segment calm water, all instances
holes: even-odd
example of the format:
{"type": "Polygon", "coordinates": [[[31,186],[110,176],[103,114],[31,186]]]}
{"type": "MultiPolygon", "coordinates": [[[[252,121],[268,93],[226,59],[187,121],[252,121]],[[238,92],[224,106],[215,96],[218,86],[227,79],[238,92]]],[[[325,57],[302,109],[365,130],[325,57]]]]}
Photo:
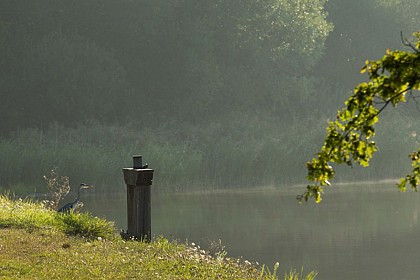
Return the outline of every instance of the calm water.
{"type": "MultiPolygon", "coordinates": [[[[310,203],[301,205],[296,204],[295,194],[302,189],[290,192],[278,191],[171,195],[152,194],[152,234],[198,243],[203,248],[207,248],[210,240],[221,240],[230,256],[241,256],[245,259],[267,264],[271,269],[276,261],[280,262],[280,274],[292,267],[299,270],[303,266],[305,271],[315,270],[319,272],[318,279],[420,279],[420,195],[411,191],[403,194],[398,192],[392,184],[383,185],[343,186],[328,190],[321,204],[310,203]]],[[[125,192],[122,196],[81,197],[85,205],[84,210],[91,212],[95,215],[116,221],[118,228],[126,229],[126,199],[125,192]]]]}

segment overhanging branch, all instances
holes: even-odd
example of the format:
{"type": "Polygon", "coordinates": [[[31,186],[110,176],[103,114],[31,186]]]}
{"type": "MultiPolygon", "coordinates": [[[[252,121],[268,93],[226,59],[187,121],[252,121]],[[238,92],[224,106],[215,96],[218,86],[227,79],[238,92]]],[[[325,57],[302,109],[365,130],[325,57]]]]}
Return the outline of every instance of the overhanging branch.
{"type": "Polygon", "coordinates": [[[403,44],[404,45],[411,48],[414,52],[419,53],[420,53],[420,50],[406,38],[403,36],[403,32],[401,30],[400,32],[401,40],[403,44]]]}

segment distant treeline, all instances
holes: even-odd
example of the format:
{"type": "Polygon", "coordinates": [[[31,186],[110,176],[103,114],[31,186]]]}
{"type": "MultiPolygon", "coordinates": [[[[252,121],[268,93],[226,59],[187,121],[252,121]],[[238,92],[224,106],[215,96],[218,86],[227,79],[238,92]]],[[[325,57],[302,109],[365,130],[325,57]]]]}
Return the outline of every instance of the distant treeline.
{"type": "Polygon", "coordinates": [[[286,116],[294,111],[287,104],[299,105],[306,102],[306,93],[292,102],[306,88],[294,89],[299,80],[307,77],[323,53],[325,41],[333,25],[326,20],[326,14],[323,9],[324,1],[242,1],[238,2],[214,0],[208,1],[163,0],[149,1],[116,1],[112,0],[72,1],[43,0],[39,1],[5,1],[0,4],[2,17],[0,21],[2,64],[2,94],[7,101],[1,104],[1,119],[9,120],[1,124],[2,130],[13,130],[17,127],[40,126],[56,121],[69,126],[86,120],[119,121],[134,118],[146,122],[158,123],[176,121],[198,123],[206,123],[209,119],[230,117],[232,110],[286,116]]]}
{"type": "MultiPolygon", "coordinates": [[[[399,32],[404,31],[408,37],[420,23],[414,12],[420,10],[418,1],[408,1],[404,8],[398,1],[294,0],[243,1],[149,0],[103,0],[77,1],[55,0],[24,1],[4,0],[0,3],[0,131],[2,135],[1,166],[7,166],[6,151],[21,152],[18,144],[24,134],[41,137],[41,146],[48,142],[63,147],[70,142],[62,137],[75,137],[89,126],[99,138],[99,129],[104,129],[104,138],[93,142],[105,153],[114,151],[108,139],[114,130],[116,143],[127,146],[126,134],[143,138],[121,155],[113,154],[112,159],[136,153],[146,153],[152,148],[155,164],[165,171],[168,184],[177,180],[179,185],[188,184],[188,180],[172,177],[173,170],[182,170],[186,162],[197,169],[192,183],[238,185],[284,182],[285,177],[300,181],[305,175],[298,171],[310,157],[324,135],[323,125],[362,76],[357,73],[365,59],[377,56],[390,47],[401,47],[399,32]],[[176,155],[185,161],[170,160],[156,151],[161,147],[161,152],[176,155]],[[261,168],[258,179],[249,175],[255,168],[261,168]],[[44,136],[53,137],[55,131],[55,138],[45,141],[44,136]],[[66,134],[65,128],[76,134],[66,134]]],[[[52,157],[34,175],[18,178],[14,174],[0,175],[0,187],[41,176],[53,165],[69,166],[64,159],[55,162],[52,157]]],[[[39,157],[32,155],[35,162],[46,155],[40,152],[39,157]]],[[[64,167],[64,172],[73,173],[64,167]]]]}

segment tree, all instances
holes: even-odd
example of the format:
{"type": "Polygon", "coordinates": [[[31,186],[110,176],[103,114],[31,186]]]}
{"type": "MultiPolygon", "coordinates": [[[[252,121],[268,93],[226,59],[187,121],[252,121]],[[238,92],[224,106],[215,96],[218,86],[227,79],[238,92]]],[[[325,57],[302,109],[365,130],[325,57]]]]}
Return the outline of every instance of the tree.
{"type": "MultiPolygon", "coordinates": [[[[308,185],[305,192],[297,197],[298,201],[307,200],[312,197],[317,203],[321,201],[324,186],[329,186],[335,172],[330,163],[353,165],[354,162],[367,167],[373,155],[377,150],[376,142],[372,140],[375,135],[375,125],[379,120],[379,114],[390,105],[395,107],[401,102],[405,102],[409,96],[414,99],[415,91],[420,90],[420,32],[414,33],[417,40],[415,45],[401,36],[405,46],[409,47],[410,51],[394,50],[387,50],[385,54],[381,59],[374,61],[367,61],[361,71],[368,74],[369,81],[360,84],[355,88],[354,92],[345,103],[345,107],[337,113],[336,121],[330,121],[327,128],[327,135],[323,145],[317,156],[307,163],[308,174],[307,179],[315,183],[308,185]]],[[[412,162],[413,171],[400,180],[398,186],[401,191],[405,191],[407,183],[416,191],[420,182],[420,149],[410,155],[412,162]]]]}
{"type": "MultiPolygon", "coordinates": [[[[151,17],[137,28],[147,35],[138,44],[141,49],[133,55],[129,51],[131,63],[127,69],[138,69],[130,72],[141,73],[134,82],[142,89],[139,94],[143,101],[144,110],[157,118],[175,120],[179,123],[217,118],[232,110],[266,111],[266,103],[282,105],[295,97],[291,91],[280,91],[279,88],[290,85],[292,78],[306,76],[323,54],[325,40],[332,28],[332,24],[326,20],[327,16],[323,8],[326,0],[308,1],[277,0],[261,1],[249,0],[237,2],[216,0],[208,1],[171,1],[170,5],[165,1],[154,1],[152,5],[139,4],[135,17],[143,19],[151,17]]],[[[149,1],[136,1],[140,3],[149,1]]]]}
{"type": "Polygon", "coordinates": [[[72,2],[59,0],[19,1],[5,0],[0,3],[0,10],[4,10],[0,22],[0,49],[3,55],[0,61],[0,97],[6,101],[0,104],[0,117],[5,121],[0,124],[0,131],[12,131],[15,127],[40,126],[51,120],[61,123],[80,122],[86,118],[102,121],[118,121],[117,112],[135,120],[141,111],[142,123],[152,125],[168,121],[185,124],[223,117],[233,111],[262,112],[267,115],[288,116],[296,99],[307,101],[304,96],[310,91],[304,89],[296,94],[296,84],[306,84],[308,89],[313,88],[310,77],[316,64],[323,55],[325,42],[332,28],[324,8],[327,0],[244,0],[239,3],[219,0],[204,1],[182,0],[129,1],[97,0],[72,2]],[[130,109],[126,108],[121,112],[120,100],[129,100],[130,109]]]}

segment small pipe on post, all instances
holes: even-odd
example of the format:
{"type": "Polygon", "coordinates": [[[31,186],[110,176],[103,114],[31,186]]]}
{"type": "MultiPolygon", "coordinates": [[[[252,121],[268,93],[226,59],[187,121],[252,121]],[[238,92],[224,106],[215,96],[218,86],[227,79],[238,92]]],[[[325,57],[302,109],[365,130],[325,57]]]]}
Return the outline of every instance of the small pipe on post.
{"type": "Polygon", "coordinates": [[[143,165],[142,160],[142,155],[133,156],[133,168],[123,168],[124,179],[127,186],[127,210],[128,228],[126,232],[121,231],[121,236],[125,239],[133,238],[139,240],[149,242],[151,241],[151,188],[154,169],[149,169],[147,164],[143,165]]]}

